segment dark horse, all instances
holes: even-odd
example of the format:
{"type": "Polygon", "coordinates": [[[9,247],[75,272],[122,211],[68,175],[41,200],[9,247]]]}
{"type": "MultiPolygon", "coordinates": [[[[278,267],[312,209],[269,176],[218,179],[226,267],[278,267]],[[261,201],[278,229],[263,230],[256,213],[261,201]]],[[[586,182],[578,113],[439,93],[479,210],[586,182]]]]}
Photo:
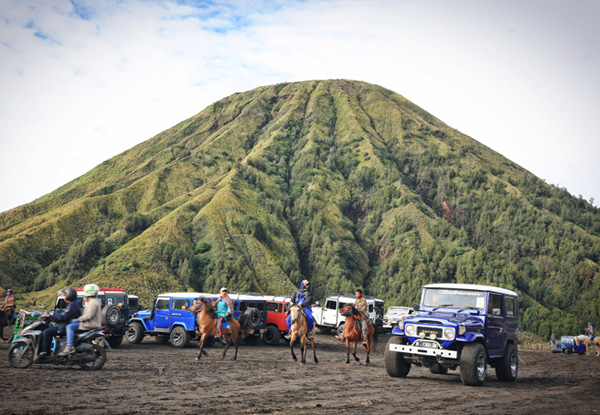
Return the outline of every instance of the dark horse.
{"type": "MultiPolygon", "coordinates": [[[[204,348],[208,339],[213,338],[217,332],[216,322],[217,316],[212,302],[206,299],[201,299],[188,310],[197,315],[197,320],[198,326],[197,333],[200,337],[199,344],[199,351],[196,360],[200,359],[201,355],[208,355],[204,348]]],[[[226,341],[226,344],[221,359],[225,357],[227,351],[230,346],[230,341],[232,341],[235,348],[235,352],[233,360],[237,359],[238,348],[239,344],[239,338],[244,339],[248,334],[248,315],[242,314],[240,318],[239,322],[233,318],[228,319],[229,329],[221,328],[221,332],[226,341]]]]}
{"type": "MultiPolygon", "coordinates": [[[[359,322],[357,321],[352,304],[347,304],[338,310],[341,315],[346,317],[345,328],[343,335],[345,339],[347,358],[346,363],[350,363],[349,357],[350,351],[350,342],[353,342],[353,350],[352,354],[356,362],[361,360],[356,355],[356,350],[357,344],[362,338],[362,334],[359,322]]],[[[366,363],[370,364],[370,356],[371,344],[373,344],[375,349],[377,338],[377,333],[373,324],[369,323],[367,334],[368,336],[365,347],[367,356],[366,363]]]]}
{"type": "Polygon", "coordinates": [[[0,310],[0,338],[5,341],[9,339],[4,337],[3,333],[4,327],[8,327],[11,323],[8,316],[7,315],[4,311],[0,310]]]}

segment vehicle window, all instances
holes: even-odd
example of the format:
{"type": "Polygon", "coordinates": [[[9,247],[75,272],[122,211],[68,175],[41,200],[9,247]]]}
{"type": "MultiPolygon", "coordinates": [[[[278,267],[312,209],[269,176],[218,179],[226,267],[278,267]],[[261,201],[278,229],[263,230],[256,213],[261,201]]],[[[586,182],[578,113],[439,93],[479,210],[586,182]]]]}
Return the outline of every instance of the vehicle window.
{"type": "Polygon", "coordinates": [[[256,304],[256,308],[261,311],[262,311],[266,308],[265,307],[264,303],[260,303],[260,302],[256,304]]]}
{"type": "Polygon", "coordinates": [[[57,302],[55,309],[66,309],[67,305],[66,301],[62,298],[60,298],[57,302]]]}
{"type": "Polygon", "coordinates": [[[236,300],[234,300],[233,303],[234,311],[238,310],[238,303],[240,303],[236,300]]]}
{"type": "Polygon", "coordinates": [[[516,317],[516,312],[515,299],[512,297],[505,297],[505,308],[506,316],[509,317],[516,317]]]}
{"type": "Polygon", "coordinates": [[[500,311],[501,314],[502,302],[502,296],[497,294],[494,294],[490,293],[489,296],[488,308],[487,312],[490,316],[494,314],[493,310],[495,309],[500,311]]]}
{"type": "Polygon", "coordinates": [[[338,308],[336,306],[337,303],[336,302],[332,300],[328,300],[326,303],[325,308],[330,309],[334,309],[338,308]]]}
{"type": "Polygon", "coordinates": [[[373,312],[373,306],[371,303],[368,307],[368,312],[371,313],[373,312]]]}
{"type": "Polygon", "coordinates": [[[173,299],[172,304],[172,309],[175,310],[186,310],[189,308],[190,304],[190,300],[188,299],[173,299]]]}
{"type": "Polygon", "coordinates": [[[290,307],[290,303],[286,303],[285,305],[285,309],[284,312],[287,313],[289,312],[290,307]]]}
{"type": "Polygon", "coordinates": [[[128,301],[129,306],[132,307],[137,307],[138,305],[138,298],[129,298],[128,301]]]}
{"type": "Polygon", "coordinates": [[[239,310],[240,312],[244,312],[247,308],[246,302],[244,301],[240,301],[239,306],[239,310]]]}
{"type": "Polygon", "coordinates": [[[156,309],[163,310],[168,310],[169,308],[169,299],[160,299],[157,301],[156,308],[156,309]]]}
{"type": "Polygon", "coordinates": [[[479,309],[483,310],[485,306],[485,292],[477,291],[453,289],[434,289],[430,288],[425,290],[423,301],[423,305],[427,307],[452,308],[461,309],[479,309]]]}
{"type": "Polygon", "coordinates": [[[266,307],[268,312],[278,312],[278,308],[279,304],[275,302],[267,302],[267,306],[266,307]]]}

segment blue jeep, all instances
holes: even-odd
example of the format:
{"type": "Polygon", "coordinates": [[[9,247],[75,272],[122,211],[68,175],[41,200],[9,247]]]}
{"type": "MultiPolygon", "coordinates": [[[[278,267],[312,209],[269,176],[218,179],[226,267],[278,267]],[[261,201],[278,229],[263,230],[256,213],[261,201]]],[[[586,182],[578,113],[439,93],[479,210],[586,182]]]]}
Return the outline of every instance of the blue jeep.
{"type": "Polygon", "coordinates": [[[167,293],[158,295],[151,310],[145,310],[139,311],[133,315],[129,322],[129,329],[126,336],[129,343],[140,343],[146,335],[155,336],[159,342],[165,343],[170,340],[171,345],[180,348],[185,347],[189,344],[190,340],[197,337],[195,332],[196,328],[196,318],[188,309],[195,303],[200,296],[211,299],[216,299],[216,294],[194,293],[167,293]]]}
{"type": "Polygon", "coordinates": [[[518,371],[518,297],[515,292],[505,289],[482,285],[460,284],[430,284],[423,287],[420,305],[414,305],[416,314],[406,319],[393,329],[392,334],[385,351],[385,364],[388,374],[393,377],[407,377],[412,364],[429,368],[432,373],[445,374],[450,369],[455,369],[460,366],[461,381],[467,386],[481,386],[485,380],[488,363],[493,367],[499,380],[512,382],[516,380],[518,371]]]}
{"type": "Polygon", "coordinates": [[[555,353],[560,353],[560,352],[568,354],[577,353],[583,356],[586,352],[586,348],[585,344],[581,343],[577,345],[574,339],[574,336],[561,336],[560,342],[556,342],[556,343],[552,345],[552,352],[555,353]]]}
{"type": "Polygon", "coordinates": [[[267,325],[267,311],[266,300],[257,294],[247,293],[238,293],[234,292],[229,294],[229,295],[233,301],[234,309],[234,318],[238,320],[242,314],[249,314],[249,334],[244,341],[248,344],[256,344],[261,337],[265,332],[267,325]]]}

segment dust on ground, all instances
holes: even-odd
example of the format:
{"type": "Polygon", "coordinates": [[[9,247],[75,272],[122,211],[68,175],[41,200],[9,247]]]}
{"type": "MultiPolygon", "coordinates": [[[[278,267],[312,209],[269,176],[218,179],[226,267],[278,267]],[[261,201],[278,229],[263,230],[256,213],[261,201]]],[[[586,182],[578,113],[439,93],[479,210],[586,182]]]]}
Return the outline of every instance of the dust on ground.
{"type": "Polygon", "coordinates": [[[371,365],[364,365],[365,352],[361,349],[357,354],[362,361],[346,364],[345,347],[329,335],[317,335],[317,356],[320,362],[315,365],[310,348],[305,366],[293,361],[288,346],[240,345],[237,362],[232,360],[233,349],[229,350],[226,359],[219,360],[224,346],[217,345],[208,349],[209,354],[198,361],[194,360],[197,353],[196,341],[189,348],[178,349],[148,337],[137,346],[124,341],[121,347],[108,352],[108,360],[104,368],[96,372],[86,372],[74,367],[35,364],[25,369],[13,369],[8,362],[8,343],[0,343],[0,406],[3,414],[115,414],[153,414],[160,413],[191,414],[217,413],[222,414],[361,414],[365,413],[384,414],[408,412],[446,414],[541,414],[565,408],[590,413],[600,413],[600,358],[592,354],[586,356],[554,354],[548,351],[519,350],[519,375],[515,383],[497,381],[494,370],[488,367],[488,374],[484,387],[467,387],[462,384],[458,370],[443,375],[431,374],[428,369],[413,366],[407,378],[392,378],[387,375],[384,365],[384,350],[389,336],[380,335],[378,347],[371,355],[371,365]]]}

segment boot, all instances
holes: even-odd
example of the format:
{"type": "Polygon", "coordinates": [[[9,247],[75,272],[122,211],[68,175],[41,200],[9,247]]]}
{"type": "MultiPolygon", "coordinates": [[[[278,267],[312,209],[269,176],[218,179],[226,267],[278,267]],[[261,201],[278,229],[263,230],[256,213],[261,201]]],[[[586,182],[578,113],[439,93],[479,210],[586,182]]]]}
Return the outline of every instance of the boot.
{"type": "Polygon", "coordinates": [[[66,356],[74,352],[75,352],[75,348],[72,346],[67,345],[64,350],[60,353],[57,355],[62,356],[66,356]]]}

